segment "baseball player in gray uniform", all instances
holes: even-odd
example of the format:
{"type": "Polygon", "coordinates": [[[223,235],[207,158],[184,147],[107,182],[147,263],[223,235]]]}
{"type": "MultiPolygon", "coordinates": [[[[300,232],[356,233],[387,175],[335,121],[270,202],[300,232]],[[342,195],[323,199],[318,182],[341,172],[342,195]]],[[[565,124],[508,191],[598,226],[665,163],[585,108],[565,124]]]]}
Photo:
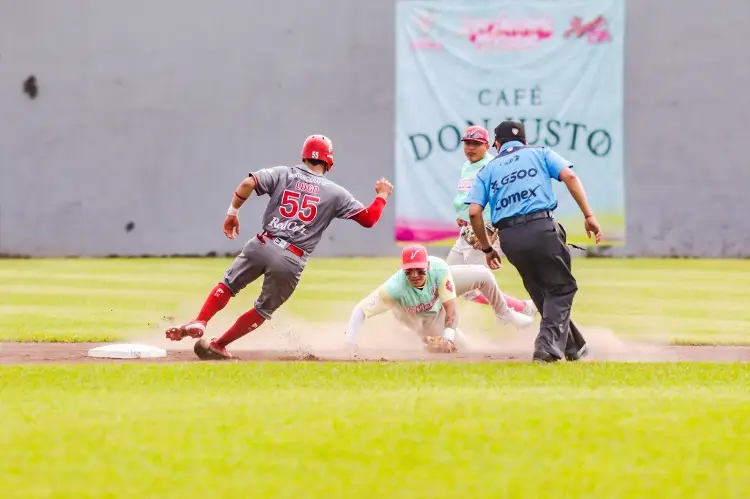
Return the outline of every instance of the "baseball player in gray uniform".
{"type": "Polygon", "coordinates": [[[279,166],[255,171],[242,181],[235,192],[224,223],[224,234],[232,240],[239,234],[238,210],[254,191],[258,195],[269,195],[269,200],[262,221],[262,230],[249,239],[224,275],[223,281],[218,283],[211,292],[194,320],[168,329],[164,335],[171,340],[178,341],[186,337],[198,338],[194,348],[197,357],[206,360],[217,360],[233,358],[226,348],[229,344],[256,329],[290,298],[298,284],[309,257],[314,250],[328,226],[336,218],[353,220],[367,228],[373,227],[378,221],[394,186],[383,177],[375,184],[376,197],[367,209],[344,188],[325,178],[325,173],[332,169],[334,162],[332,141],[323,135],[310,135],[302,146],[302,164],[294,166],[279,166]],[[220,337],[209,340],[203,337],[209,320],[227,305],[230,299],[261,276],[264,277],[261,292],[252,309],[240,316],[232,326],[220,337]]]}

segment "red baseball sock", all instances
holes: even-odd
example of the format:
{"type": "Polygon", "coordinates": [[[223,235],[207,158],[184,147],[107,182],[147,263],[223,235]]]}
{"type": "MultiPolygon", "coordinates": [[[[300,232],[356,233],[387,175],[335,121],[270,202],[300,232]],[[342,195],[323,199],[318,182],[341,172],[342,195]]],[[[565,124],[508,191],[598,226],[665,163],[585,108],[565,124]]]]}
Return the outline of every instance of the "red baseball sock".
{"type": "Polygon", "coordinates": [[[216,342],[220,347],[225,347],[259,327],[265,320],[254,308],[239,317],[236,321],[216,342]]]}
{"type": "Polygon", "coordinates": [[[518,312],[523,311],[527,304],[523,301],[506,294],[504,294],[504,297],[508,306],[518,312]]]}
{"type": "Polygon", "coordinates": [[[224,308],[232,297],[231,292],[227,286],[223,283],[218,283],[213,289],[205,301],[198,315],[195,320],[200,321],[207,322],[217,313],[224,308]]]}

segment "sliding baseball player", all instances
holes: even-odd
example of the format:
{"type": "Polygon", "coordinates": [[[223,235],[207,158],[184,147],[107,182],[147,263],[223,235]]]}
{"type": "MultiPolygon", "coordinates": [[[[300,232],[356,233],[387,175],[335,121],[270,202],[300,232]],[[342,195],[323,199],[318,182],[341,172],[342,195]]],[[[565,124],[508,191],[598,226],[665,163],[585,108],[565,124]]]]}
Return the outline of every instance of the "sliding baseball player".
{"type": "Polygon", "coordinates": [[[458,314],[455,296],[474,290],[480,291],[494,310],[497,319],[510,322],[518,328],[526,327],[533,322],[532,317],[518,312],[509,307],[488,267],[479,265],[464,265],[450,266],[442,259],[428,255],[426,247],[414,244],[403,249],[401,269],[354,307],[347,330],[347,339],[350,345],[356,345],[356,336],[365,320],[392,309],[397,319],[420,336],[429,351],[451,353],[458,351],[458,346],[466,343],[464,334],[458,329],[458,314]]]}

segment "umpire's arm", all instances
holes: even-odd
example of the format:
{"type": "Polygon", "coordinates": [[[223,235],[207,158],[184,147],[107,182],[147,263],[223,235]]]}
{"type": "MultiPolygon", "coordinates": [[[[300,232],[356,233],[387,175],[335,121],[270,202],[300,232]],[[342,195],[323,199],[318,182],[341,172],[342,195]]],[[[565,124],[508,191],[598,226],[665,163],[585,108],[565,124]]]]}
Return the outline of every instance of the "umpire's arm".
{"type": "Polygon", "coordinates": [[[584,217],[584,224],[589,239],[593,233],[597,245],[601,241],[602,233],[598,222],[588,202],[583,185],[579,178],[569,167],[565,167],[559,172],[558,179],[565,184],[568,190],[578,205],[584,217]]]}
{"type": "Polygon", "coordinates": [[[565,184],[568,190],[578,205],[585,219],[594,215],[593,211],[589,205],[582,182],[580,180],[577,175],[573,172],[571,168],[567,167],[561,170],[559,174],[559,180],[565,184]]]}
{"type": "Polygon", "coordinates": [[[489,188],[488,169],[487,165],[478,172],[472,185],[472,189],[465,200],[465,204],[469,204],[469,215],[471,226],[479,242],[482,249],[487,248],[491,246],[485,227],[483,215],[483,211],[489,200],[489,188]]]}

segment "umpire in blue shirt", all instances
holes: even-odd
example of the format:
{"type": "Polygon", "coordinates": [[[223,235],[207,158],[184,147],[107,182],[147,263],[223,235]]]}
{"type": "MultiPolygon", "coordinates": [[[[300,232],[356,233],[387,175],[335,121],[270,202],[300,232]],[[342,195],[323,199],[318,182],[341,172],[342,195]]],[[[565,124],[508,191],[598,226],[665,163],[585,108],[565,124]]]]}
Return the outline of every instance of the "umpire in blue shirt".
{"type": "Polygon", "coordinates": [[[478,173],[466,202],[470,207],[470,220],[491,268],[500,268],[500,256],[490,245],[484,225],[483,208],[489,203],[491,207],[491,222],[499,231],[500,247],[510,263],[516,267],[530,296],[541,314],[540,331],[534,343],[534,361],[553,362],[566,358],[571,361],[578,360],[587,353],[587,345],[580,331],[570,318],[573,299],[578,289],[576,281],[571,272],[571,255],[567,243],[565,229],[552,217],[558,203],[550,181],[553,179],[564,183],[582,211],[588,238],[594,235],[597,245],[601,239],[601,230],[592,210],[588,204],[582,183],[571,169],[573,165],[548,147],[528,147],[523,123],[506,120],[495,128],[495,146],[499,154],[478,173]]]}

